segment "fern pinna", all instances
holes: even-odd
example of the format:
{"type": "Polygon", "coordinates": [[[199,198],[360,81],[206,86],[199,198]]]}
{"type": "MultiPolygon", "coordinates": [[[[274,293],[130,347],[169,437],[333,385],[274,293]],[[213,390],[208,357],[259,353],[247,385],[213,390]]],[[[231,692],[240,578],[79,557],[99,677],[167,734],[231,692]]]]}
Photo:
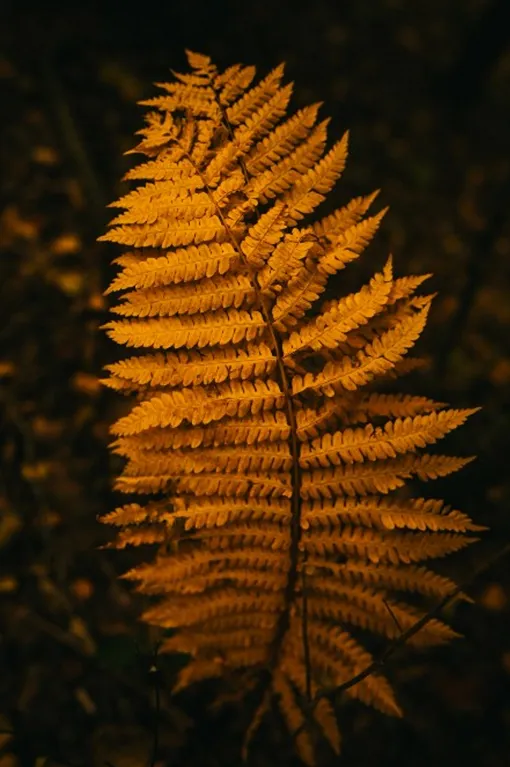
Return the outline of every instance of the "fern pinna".
{"type": "MultiPolygon", "coordinates": [[[[161,597],[143,616],[147,622],[174,630],[161,649],[191,655],[177,682],[177,690],[207,678],[239,673],[243,690],[254,687],[262,669],[270,679],[255,718],[257,724],[275,696],[305,762],[314,762],[314,726],[339,751],[340,739],[333,708],[325,696],[311,710],[306,704],[322,687],[343,684],[372,662],[358,637],[365,629],[393,639],[425,613],[397,596],[403,592],[441,599],[456,586],[419,563],[454,552],[474,539],[463,534],[479,529],[461,512],[449,509],[439,500],[410,497],[399,491],[410,478],[433,479],[460,469],[469,460],[421,451],[464,422],[473,411],[452,409],[424,397],[374,393],[372,382],[408,371],[417,363],[406,356],[424,328],[432,297],[414,295],[425,277],[393,277],[391,258],[360,291],[321,302],[329,278],[358,257],[374,235],[385,211],[366,216],[375,194],[354,199],[343,208],[312,223],[307,219],[342,174],[347,154],[347,134],[326,151],[327,120],[317,121],[318,103],[286,116],[292,85],[282,85],[282,65],[252,87],[255,68],[235,65],[220,74],[207,56],[187,52],[191,73],[175,73],[175,82],[158,84],[164,93],[143,103],[151,108],[135,150],[149,158],[126,175],[140,184],[113,205],[122,209],[103,238],[130,248],[116,260],[121,269],[107,292],[123,291],[107,333],[118,343],[149,351],[109,365],[108,387],[138,395],[138,403],[113,425],[113,450],[128,460],[116,486],[120,492],[154,496],[145,503],[127,503],[103,518],[121,529],[114,546],[161,543],[156,559],[127,573],[141,592],[161,597]],[[310,709],[313,727],[303,726],[310,709]]],[[[380,675],[370,675],[348,689],[347,694],[394,716],[401,713],[389,683],[380,675]]],[[[456,635],[441,620],[430,620],[411,642],[432,646],[456,635]]]]}

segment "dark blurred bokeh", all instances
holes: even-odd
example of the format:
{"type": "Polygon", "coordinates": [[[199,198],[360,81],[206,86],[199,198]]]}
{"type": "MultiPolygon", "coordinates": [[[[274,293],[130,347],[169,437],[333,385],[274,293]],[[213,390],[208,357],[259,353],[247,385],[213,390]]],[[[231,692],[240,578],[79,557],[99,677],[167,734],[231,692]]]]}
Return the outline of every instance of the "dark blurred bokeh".
{"type": "MultiPolygon", "coordinates": [[[[428,288],[439,292],[420,351],[432,360],[428,372],[400,383],[400,389],[421,392],[458,406],[482,405],[484,410],[446,441],[449,453],[480,455],[477,462],[429,490],[492,528],[480,544],[440,565],[443,571],[463,581],[510,540],[509,434],[510,430],[510,173],[510,3],[506,0],[293,0],[114,3],[4,3],[0,7],[1,158],[0,195],[0,399],[1,447],[0,526],[0,767],[104,765],[141,767],[150,763],[155,723],[155,685],[161,688],[158,765],[236,765],[243,720],[239,707],[222,717],[205,709],[205,698],[168,699],[164,685],[175,671],[175,660],[154,658],[155,637],[137,623],[140,603],[116,577],[136,555],[97,551],[108,535],[95,518],[112,507],[110,480],[119,467],[107,454],[108,426],[124,405],[98,386],[101,367],[118,353],[98,329],[107,315],[102,292],[111,276],[114,249],[95,244],[109,217],[105,205],[121,193],[120,179],[131,161],[123,156],[142,120],[136,101],[153,94],[152,84],[185,67],[184,47],[209,54],[221,68],[236,62],[255,64],[261,76],[283,59],[295,87],[294,108],[320,99],[333,137],[351,129],[350,164],[327,206],[337,207],[356,195],[382,188],[378,204],[392,206],[376,241],[356,266],[358,277],[373,272],[391,250],[398,274],[433,272],[428,288]]],[[[388,669],[407,714],[405,721],[392,721],[360,706],[340,708],[345,748],[338,765],[506,767],[510,760],[510,558],[495,561],[466,588],[476,604],[449,609],[448,617],[465,638],[435,653],[400,652],[388,669]]],[[[277,718],[263,730],[252,764],[293,764],[277,718]]]]}

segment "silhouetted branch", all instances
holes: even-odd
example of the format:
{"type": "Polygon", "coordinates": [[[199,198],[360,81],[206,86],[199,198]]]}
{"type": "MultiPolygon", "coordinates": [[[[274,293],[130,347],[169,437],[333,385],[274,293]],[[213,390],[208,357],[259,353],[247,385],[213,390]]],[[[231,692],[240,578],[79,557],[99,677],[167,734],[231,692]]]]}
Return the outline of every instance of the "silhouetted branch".
{"type": "MultiPolygon", "coordinates": [[[[338,695],[353,687],[382,669],[397,650],[403,646],[432,620],[438,616],[446,606],[462,593],[477,578],[497,562],[510,553],[510,543],[501,549],[475,570],[468,581],[458,586],[448,595],[440,601],[428,612],[408,629],[391,642],[388,645],[381,655],[363,670],[341,685],[336,687],[324,688],[317,694],[311,704],[307,707],[311,713],[320,699],[332,695],[338,695]]],[[[293,733],[294,740],[306,727],[305,723],[293,733]]]]}

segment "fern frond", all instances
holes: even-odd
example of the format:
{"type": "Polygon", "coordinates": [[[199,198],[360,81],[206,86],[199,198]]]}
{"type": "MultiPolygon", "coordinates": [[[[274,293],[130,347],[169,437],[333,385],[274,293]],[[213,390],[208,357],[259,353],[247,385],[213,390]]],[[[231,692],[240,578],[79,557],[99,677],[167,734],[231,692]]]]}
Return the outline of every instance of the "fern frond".
{"type": "MultiPolygon", "coordinates": [[[[292,282],[298,274],[301,267],[314,245],[309,236],[309,231],[296,229],[287,234],[283,238],[270,253],[269,257],[257,274],[257,280],[260,287],[265,290],[276,288],[279,292],[282,288],[281,283],[292,282]]],[[[278,210],[282,210],[281,206],[278,210]]]]}
{"type": "Polygon", "coordinates": [[[447,533],[433,533],[423,536],[395,531],[390,534],[386,532],[382,533],[373,529],[360,529],[346,527],[334,534],[330,530],[324,531],[311,529],[303,534],[303,549],[311,554],[338,554],[366,560],[373,563],[381,562],[394,564],[419,562],[431,558],[438,558],[460,550],[478,539],[447,533]]]}
{"type": "Polygon", "coordinates": [[[141,321],[136,319],[112,321],[103,326],[110,337],[118,343],[131,347],[160,348],[189,348],[231,344],[246,340],[251,341],[265,330],[265,323],[259,311],[247,311],[232,309],[214,311],[207,315],[200,314],[188,316],[152,319],[141,321]]]}
{"type": "MultiPolygon", "coordinates": [[[[157,569],[152,565],[140,565],[128,571],[121,577],[128,580],[138,581],[141,588],[155,587],[159,584],[163,588],[164,583],[187,582],[197,577],[206,577],[211,569],[227,567],[235,567],[247,571],[273,571],[285,573],[288,567],[288,557],[280,552],[252,547],[251,549],[241,549],[221,551],[195,548],[187,552],[176,552],[171,556],[159,556],[157,560],[158,564],[157,569]]],[[[252,625],[274,625],[273,619],[268,623],[264,621],[260,623],[253,623],[257,616],[251,617],[241,626],[252,625]]],[[[221,624],[216,620],[214,626],[215,630],[221,626],[230,625],[228,621],[223,620],[221,624]]]]}
{"type": "Polygon", "coordinates": [[[324,238],[326,237],[332,241],[359,222],[379,193],[379,189],[369,195],[354,198],[346,205],[340,209],[318,221],[313,224],[313,229],[317,236],[324,238]]]}
{"type": "Polygon", "coordinates": [[[234,162],[241,156],[247,152],[256,140],[268,134],[273,126],[285,113],[292,91],[292,85],[290,84],[282,88],[278,88],[271,97],[252,113],[246,116],[241,124],[234,130],[232,139],[225,142],[223,146],[214,156],[204,171],[204,177],[208,186],[216,186],[223,175],[228,172],[234,162]]]}
{"type": "MultiPolygon", "coordinates": [[[[283,83],[283,65],[252,85],[256,68],[237,64],[219,72],[208,56],[186,51],[191,72],[174,72],[171,82],[158,83],[159,94],[143,103],[150,108],[132,153],[144,154],[144,161],[124,176],[137,186],[110,206],[121,209],[102,239],[127,246],[115,262],[119,270],[105,294],[121,293],[105,332],[117,343],[141,350],[107,366],[106,385],[125,394],[136,393],[137,401],[112,427],[111,450],[125,461],[114,488],[135,497],[101,518],[118,533],[108,547],[158,545],[156,557],[124,574],[142,594],[154,599],[142,620],[173,631],[163,641],[161,651],[186,653],[190,659],[180,671],[174,691],[228,674],[249,691],[261,684],[258,704],[246,738],[247,744],[276,699],[303,761],[314,766],[321,734],[338,754],[341,740],[334,708],[320,690],[346,684],[374,661],[357,636],[361,629],[394,639],[426,616],[427,601],[456,593],[455,583],[420,563],[463,549],[483,527],[438,499],[413,498],[406,484],[450,475],[472,459],[428,454],[426,449],[464,422],[474,409],[457,410],[428,398],[373,390],[425,364],[408,354],[423,330],[433,296],[416,293],[428,275],[393,276],[392,259],[361,288],[339,295],[331,277],[357,259],[373,238],[387,209],[367,215],[378,193],[358,197],[315,222],[307,218],[330,192],[346,165],[348,133],[327,149],[328,118],[317,122],[319,103],[287,114],[293,85],[283,83]],[[405,602],[408,591],[416,594],[413,607],[405,602]]],[[[375,672],[346,687],[345,694],[397,717],[402,713],[387,679],[375,672]]],[[[411,642],[426,647],[457,636],[442,620],[427,620],[411,642]]]]}
{"type": "Polygon", "coordinates": [[[240,446],[216,448],[203,448],[198,451],[181,451],[174,449],[171,454],[161,451],[144,450],[143,454],[134,455],[124,469],[124,476],[146,475],[151,471],[157,474],[168,474],[176,472],[189,473],[200,473],[206,471],[223,471],[229,473],[238,473],[254,471],[268,472],[281,470],[288,471],[292,464],[290,453],[285,443],[263,443],[256,446],[240,446]]]}
{"type": "MultiPolygon", "coordinates": [[[[162,218],[175,219],[175,226],[180,222],[191,222],[198,218],[207,220],[211,218],[216,211],[216,206],[214,202],[205,192],[197,191],[192,191],[186,188],[178,188],[172,195],[172,190],[167,188],[166,192],[156,198],[153,196],[140,198],[136,205],[131,205],[125,212],[118,215],[111,221],[111,226],[139,225],[150,225],[150,235],[157,221],[162,218]]],[[[141,232],[143,227],[139,226],[137,230],[141,232]]],[[[131,243],[138,247],[138,243],[131,243]]],[[[130,244],[124,240],[124,244],[130,244]]]]}
{"type": "Polygon", "coordinates": [[[180,518],[185,519],[185,530],[216,527],[220,527],[230,522],[237,521],[257,521],[261,520],[276,521],[281,520],[288,522],[291,516],[290,502],[285,499],[272,499],[260,498],[256,500],[241,500],[227,499],[220,497],[196,498],[189,497],[178,510],[180,518]]]}
{"type": "Polygon", "coordinates": [[[212,243],[173,251],[169,255],[151,256],[143,260],[134,259],[125,264],[124,271],[115,278],[106,293],[133,288],[147,288],[187,282],[217,275],[222,275],[233,269],[239,261],[239,256],[229,243],[212,243]]]}
{"type": "MultiPolygon", "coordinates": [[[[307,261],[297,268],[289,282],[283,285],[282,291],[278,296],[272,310],[275,328],[281,333],[285,333],[288,329],[296,326],[298,320],[302,318],[322,293],[326,286],[327,279],[313,268],[313,261],[307,261]]],[[[274,272],[274,279],[278,278],[278,273],[274,272]]]]}
{"type": "Polygon", "coordinates": [[[426,397],[407,395],[380,394],[373,392],[360,396],[354,403],[346,402],[346,407],[342,409],[342,417],[345,424],[358,423],[365,423],[376,417],[384,417],[405,418],[436,411],[446,407],[446,403],[436,402],[426,397]]]}
{"type": "Polygon", "coordinates": [[[185,425],[178,428],[168,427],[154,427],[132,436],[119,438],[112,443],[112,449],[120,455],[131,456],[148,449],[165,450],[175,448],[225,445],[234,444],[238,445],[243,444],[249,445],[269,441],[288,441],[289,427],[284,415],[281,411],[272,412],[262,411],[256,416],[245,416],[241,419],[237,418],[224,418],[218,423],[194,426],[185,425]]]}
{"type": "MultiPolygon", "coordinates": [[[[210,352],[206,351],[180,350],[175,353],[158,353],[129,358],[106,366],[114,380],[118,379],[141,387],[146,384],[155,387],[173,386],[191,386],[201,384],[219,383],[226,380],[239,379],[245,380],[255,377],[264,377],[272,372],[276,363],[275,356],[268,345],[262,343],[247,343],[245,347],[227,345],[210,352]]],[[[106,385],[111,385],[111,380],[106,379],[106,385]]]]}
{"type": "Polygon", "coordinates": [[[397,498],[373,497],[368,496],[357,501],[350,498],[338,498],[333,501],[328,500],[303,502],[301,525],[303,529],[315,528],[325,530],[344,525],[355,525],[386,530],[401,529],[461,532],[481,530],[481,528],[473,524],[468,516],[458,511],[452,511],[439,500],[418,498],[409,500],[397,498]]]}
{"type": "Polygon", "coordinates": [[[317,469],[303,472],[303,480],[301,488],[302,499],[332,498],[336,495],[365,495],[375,493],[386,494],[403,486],[406,480],[415,475],[423,481],[447,475],[465,466],[471,459],[434,455],[426,455],[418,456],[410,455],[393,459],[373,461],[369,464],[361,463],[348,464],[328,469],[317,469]]]}
{"type": "Polygon", "coordinates": [[[225,239],[225,229],[217,215],[204,215],[195,220],[190,210],[185,217],[170,219],[163,221],[157,216],[153,222],[145,224],[124,224],[113,229],[102,239],[135,248],[149,247],[158,248],[164,248],[215,241],[225,239]]]}
{"type": "Polygon", "coordinates": [[[297,394],[309,389],[318,390],[328,396],[333,396],[338,389],[354,390],[369,383],[374,377],[385,373],[393,367],[416,341],[423,329],[426,321],[429,307],[427,306],[420,311],[402,321],[399,326],[387,331],[357,354],[354,361],[349,357],[345,357],[339,362],[327,362],[322,372],[316,375],[309,373],[304,376],[296,375],[293,380],[293,394],[297,394]]]}
{"type": "Polygon", "coordinates": [[[210,57],[203,54],[197,53],[187,49],[185,51],[187,59],[189,64],[193,69],[202,70],[208,70],[211,66],[211,61],[210,57]]]}
{"type": "Polygon", "coordinates": [[[231,588],[220,588],[213,594],[209,594],[206,599],[199,595],[190,595],[181,598],[175,597],[147,610],[144,615],[144,619],[148,622],[168,628],[197,625],[207,628],[207,621],[242,613],[273,613],[278,612],[282,605],[282,597],[280,593],[260,593],[255,596],[248,590],[235,590],[231,588]]]}
{"type": "Polygon", "coordinates": [[[366,219],[360,223],[355,224],[334,237],[330,245],[319,258],[318,269],[325,274],[330,276],[341,270],[350,262],[358,257],[361,252],[365,249],[375,234],[383,217],[387,211],[387,207],[375,215],[366,219]]]}
{"type": "MultiPolygon", "coordinates": [[[[215,472],[208,473],[204,472],[199,476],[190,476],[176,475],[157,477],[139,478],[138,483],[135,479],[125,478],[119,478],[119,489],[124,492],[132,492],[134,488],[143,488],[145,480],[148,486],[165,487],[171,482],[179,480],[179,492],[206,496],[223,494],[227,497],[235,496],[240,497],[244,496],[253,498],[270,496],[292,498],[292,487],[288,476],[280,474],[279,472],[251,473],[246,472],[224,476],[215,472]]],[[[140,492],[154,492],[151,490],[140,490],[140,492]]]]}
{"type": "Polygon", "coordinates": [[[293,332],[288,339],[283,342],[283,351],[285,357],[308,349],[319,351],[324,347],[329,348],[335,348],[339,343],[347,338],[347,334],[366,322],[383,308],[387,301],[391,285],[392,273],[391,262],[388,262],[383,272],[375,275],[369,284],[356,293],[334,302],[329,305],[328,310],[322,313],[310,323],[303,324],[298,332],[293,332]]]}
{"type": "Polygon", "coordinates": [[[345,463],[363,462],[367,457],[370,461],[395,457],[399,454],[410,452],[434,443],[448,432],[462,424],[468,417],[478,410],[446,410],[428,415],[419,415],[412,418],[398,419],[386,422],[385,426],[375,428],[370,424],[363,428],[351,429],[327,434],[314,442],[302,445],[300,463],[303,468],[338,465],[345,463]]]}
{"type": "Polygon", "coordinates": [[[113,309],[115,313],[125,317],[140,317],[169,316],[201,313],[232,307],[237,308],[251,306],[256,302],[256,293],[247,276],[234,274],[226,277],[219,277],[210,280],[205,288],[199,283],[181,285],[170,288],[150,288],[146,290],[138,290],[123,295],[124,302],[113,309]]]}
{"type": "Polygon", "coordinates": [[[291,152],[294,147],[307,137],[316,120],[319,104],[315,104],[300,110],[294,115],[272,131],[270,135],[258,142],[249,153],[245,160],[245,166],[249,175],[253,176],[273,167],[274,163],[291,152]]]}
{"type": "Polygon", "coordinates": [[[216,87],[221,85],[221,90],[219,96],[220,103],[224,106],[229,104],[240,96],[250,85],[256,73],[255,67],[251,66],[243,67],[235,65],[230,68],[222,75],[218,75],[215,82],[216,87]]]}
{"type": "MultiPolygon", "coordinates": [[[[398,565],[386,565],[379,563],[370,563],[362,559],[357,561],[353,559],[348,564],[344,564],[311,556],[308,560],[307,568],[312,572],[316,570],[332,573],[336,579],[349,585],[358,584],[364,584],[374,589],[382,588],[393,591],[408,592],[414,592],[438,599],[442,599],[456,590],[457,586],[451,579],[439,575],[423,566],[417,566],[406,563],[398,565]]],[[[465,600],[472,601],[464,595],[459,595],[465,600]]]]}
{"type": "Polygon", "coordinates": [[[203,88],[195,83],[183,83],[173,87],[170,95],[159,96],[144,100],[140,103],[145,106],[154,107],[164,112],[169,112],[186,109],[191,113],[197,116],[205,116],[219,120],[220,112],[219,108],[214,99],[214,92],[210,89],[203,88]]]}
{"type": "Polygon", "coordinates": [[[261,215],[257,223],[249,229],[247,234],[241,243],[241,249],[248,263],[256,267],[260,268],[276,243],[281,239],[286,224],[284,216],[285,207],[281,202],[277,202],[268,211],[261,215]]]}
{"type": "Polygon", "coordinates": [[[290,221],[295,222],[303,218],[305,214],[311,213],[317,205],[324,200],[324,195],[329,192],[341,174],[345,166],[347,157],[348,133],[346,132],[341,140],[326,154],[324,158],[306,173],[294,186],[290,191],[283,195],[282,199],[286,207],[286,213],[290,221]]]}
{"type": "Polygon", "coordinates": [[[303,173],[314,167],[317,161],[323,154],[327,136],[327,125],[329,121],[323,120],[312,132],[294,151],[259,175],[254,176],[247,185],[246,193],[261,203],[265,203],[286,191],[298,181],[303,173]]]}
{"type": "Polygon", "coordinates": [[[284,399],[277,381],[258,381],[252,382],[237,382],[218,384],[214,390],[201,387],[179,391],[166,392],[152,397],[134,408],[130,414],[118,420],[112,429],[112,433],[122,436],[135,434],[154,427],[178,426],[185,420],[192,424],[206,424],[222,418],[226,415],[236,415],[243,416],[249,413],[256,414],[263,410],[280,409],[284,406],[284,399]]]}
{"type": "Polygon", "coordinates": [[[234,125],[238,125],[244,121],[255,111],[271,98],[277,91],[284,73],[284,65],[280,64],[271,71],[260,83],[249,90],[239,99],[232,105],[227,108],[226,114],[229,124],[234,125]]]}
{"type": "Polygon", "coordinates": [[[312,767],[316,764],[315,757],[315,751],[312,738],[305,726],[305,718],[302,710],[299,706],[296,699],[295,693],[290,683],[284,674],[277,671],[272,675],[272,688],[277,698],[282,713],[286,720],[290,732],[298,732],[296,739],[296,748],[300,757],[306,765],[312,767]]]}
{"type": "MultiPolygon", "coordinates": [[[[329,620],[333,619],[337,621],[343,614],[343,620],[350,625],[392,638],[397,638],[401,632],[407,630],[423,617],[423,613],[415,608],[388,598],[388,595],[381,591],[375,592],[363,587],[348,587],[336,584],[330,579],[313,578],[308,607],[311,616],[329,620]],[[332,600],[331,595],[335,595],[338,599],[332,600]]],[[[421,631],[412,638],[412,643],[421,646],[428,646],[441,643],[459,636],[453,630],[439,620],[432,619],[421,631]]]]}

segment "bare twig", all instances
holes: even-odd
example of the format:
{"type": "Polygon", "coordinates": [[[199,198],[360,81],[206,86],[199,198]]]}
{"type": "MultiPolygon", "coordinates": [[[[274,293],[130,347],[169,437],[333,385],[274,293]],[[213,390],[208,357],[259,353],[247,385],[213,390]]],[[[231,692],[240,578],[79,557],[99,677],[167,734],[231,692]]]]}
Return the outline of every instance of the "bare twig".
{"type": "MultiPolygon", "coordinates": [[[[437,617],[447,605],[457,597],[481,575],[497,562],[510,553],[510,543],[509,543],[494,554],[474,571],[468,581],[458,586],[448,595],[441,600],[427,613],[407,630],[401,633],[398,637],[391,641],[381,655],[364,669],[340,686],[325,688],[318,692],[309,707],[311,713],[320,699],[332,695],[338,695],[360,683],[365,679],[381,670],[398,649],[404,645],[433,619],[437,617]]],[[[293,734],[294,740],[305,728],[306,724],[302,724],[293,734]]]]}

